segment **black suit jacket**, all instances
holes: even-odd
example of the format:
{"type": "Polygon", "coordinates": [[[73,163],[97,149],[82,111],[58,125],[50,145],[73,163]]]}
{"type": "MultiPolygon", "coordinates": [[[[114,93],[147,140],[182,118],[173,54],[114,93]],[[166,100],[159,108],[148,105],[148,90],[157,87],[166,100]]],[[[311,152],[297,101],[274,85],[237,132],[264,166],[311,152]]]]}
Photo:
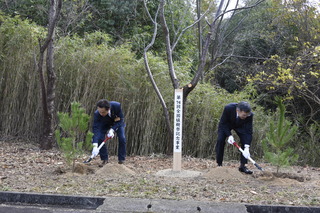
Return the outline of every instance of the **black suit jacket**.
{"type": "Polygon", "coordinates": [[[237,118],[237,114],[236,109],[238,104],[236,103],[231,103],[227,105],[226,105],[221,116],[218,129],[219,132],[223,132],[227,137],[231,135],[231,130],[235,130],[238,135],[240,134],[244,137],[246,141],[243,142],[246,144],[251,144],[253,129],[253,113],[251,113],[251,115],[244,119],[237,118]]]}
{"type": "Polygon", "coordinates": [[[106,132],[111,128],[115,130],[116,131],[120,126],[124,127],[125,125],[124,119],[124,115],[122,111],[121,104],[118,102],[114,101],[110,101],[110,105],[111,117],[108,115],[104,117],[99,114],[99,113],[97,109],[94,113],[93,130],[94,135],[92,143],[98,143],[99,140],[104,140],[106,132]]]}

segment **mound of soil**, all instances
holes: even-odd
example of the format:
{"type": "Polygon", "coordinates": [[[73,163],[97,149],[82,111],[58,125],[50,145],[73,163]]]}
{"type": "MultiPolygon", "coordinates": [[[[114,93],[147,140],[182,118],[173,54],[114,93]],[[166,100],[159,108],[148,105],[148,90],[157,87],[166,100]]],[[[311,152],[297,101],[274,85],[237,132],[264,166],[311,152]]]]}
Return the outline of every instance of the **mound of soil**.
{"type": "Polygon", "coordinates": [[[137,174],[134,171],[122,164],[121,165],[113,163],[109,163],[104,166],[96,171],[96,175],[104,177],[119,177],[120,175],[123,176],[129,176],[137,174]]]}
{"type": "Polygon", "coordinates": [[[239,172],[237,168],[231,167],[217,167],[210,169],[208,172],[203,175],[204,177],[212,179],[221,180],[225,180],[227,181],[232,180],[237,180],[243,178],[243,175],[239,172]]]}

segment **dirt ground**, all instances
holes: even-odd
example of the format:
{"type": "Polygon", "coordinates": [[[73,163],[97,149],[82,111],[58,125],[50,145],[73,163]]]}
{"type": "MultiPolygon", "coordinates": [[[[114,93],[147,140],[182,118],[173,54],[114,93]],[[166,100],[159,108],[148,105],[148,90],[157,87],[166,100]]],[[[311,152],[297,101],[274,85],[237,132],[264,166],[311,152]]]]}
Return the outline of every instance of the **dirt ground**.
{"type": "Polygon", "coordinates": [[[7,140],[0,142],[1,161],[0,166],[0,191],[11,191],[94,196],[117,196],[154,199],[195,200],[221,202],[229,202],[271,205],[320,206],[320,168],[294,166],[282,170],[279,174],[275,175],[276,168],[266,163],[258,163],[264,168],[263,172],[256,169],[252,164],[248,164],[249,168],[254,171],[254,175],[244,175],[238,171],[238,162],[224,162],[224,167],[216,167],[214,160],[184,157],[182,161],[182,171],[193,175],[184,177],[163,175],[163,171],[171,171],[173,158],[158,155],[146,156],[129,156],[123,165],[117,164],[117,156],[111,156],[108,164],[101,168],[97,165],[101,162],[98,158],[87,164],[80,163],[88,159],[89,153],[79,160],[76,167],[76,172],[72,173],[58,150],[42,151],[35,145],[23,141],[7,140]]]}

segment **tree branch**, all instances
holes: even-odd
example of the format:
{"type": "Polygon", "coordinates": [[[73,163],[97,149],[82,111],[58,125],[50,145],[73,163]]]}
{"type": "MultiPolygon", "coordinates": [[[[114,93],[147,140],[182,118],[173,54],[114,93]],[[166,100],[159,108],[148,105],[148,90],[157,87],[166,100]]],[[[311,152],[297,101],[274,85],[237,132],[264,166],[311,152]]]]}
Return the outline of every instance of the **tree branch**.
{"type": "Polygon", "coordinates": [[[185,32],[189,29],[197,24],[203,19],[210,9],[213,4],[213,2],[211,2],[208,9],[205,11],[203,15],[201,15],[199,19],[198,19],[193,23],[182,30],[177,38],[173,44],[171,50],[172,48],[172,52],[174,50],[180,39],[182,35],[184,35],[185,32]]]}
{"type": "Polygon", "coordinates": [[[168,63],[170,77],[174,88],[175,89],[179,88],[179,81],[176,76],[173,64],[172,51],[170,39],[169,29],[167,25],[164,13],[164,10],[165,0],[160,0],[160,17],[162,29],[165,37],[167,61],[168,63]]]}
{"type": "Polygon", "coordinates": [[[211,37],[215,30],[217,21],[224,16],[224,14],[234,11],[244,10],[253,8],[255,7],[264,1],[265,0],[259,0],[254,4],[253,5],[244,7],[231,9],[223,12],[221,13],[222,8],[225,0],[221,0],[218,9],[216,13],[216,17],[215,18],[209,26],[210,26],[209,32],[208,33],[205,39],[202,51],[200,62],[197,69],[196,73],[190,83],[184,86],[185,91],[183,92],[187,93],[185,96],[193,90],[198,83],[200,79],[203,74],[206,63],[206,60],[209,49],[211,42],[211,37]]]}

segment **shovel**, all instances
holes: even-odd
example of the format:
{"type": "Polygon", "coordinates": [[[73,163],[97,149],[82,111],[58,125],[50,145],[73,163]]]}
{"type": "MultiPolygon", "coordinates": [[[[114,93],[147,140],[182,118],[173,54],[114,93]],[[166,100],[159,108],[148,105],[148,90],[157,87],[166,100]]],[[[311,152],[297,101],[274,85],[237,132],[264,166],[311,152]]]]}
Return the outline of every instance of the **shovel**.
{"type": "MultiPolygon", "coordinates": [[[[263,169],[250,157],[247,158],[260,170],[263,171],[263,169]]],[[[244,150],[235,142],[232,144],[237,147],[242,154],[243,154],[244,150]]]]}
{"type": "MultiPolygon", "coordinates": [[[[104,144],[105,144],[107,140],[111,139],[111,137],[106,137],[108,138],[104,138],[106,139],[99,145],[98,150],[100,150],[104,144]]],[[[90,158],[87,160],[82,163],[89,163],[95,156],[92,154],[90,158]]]]}

